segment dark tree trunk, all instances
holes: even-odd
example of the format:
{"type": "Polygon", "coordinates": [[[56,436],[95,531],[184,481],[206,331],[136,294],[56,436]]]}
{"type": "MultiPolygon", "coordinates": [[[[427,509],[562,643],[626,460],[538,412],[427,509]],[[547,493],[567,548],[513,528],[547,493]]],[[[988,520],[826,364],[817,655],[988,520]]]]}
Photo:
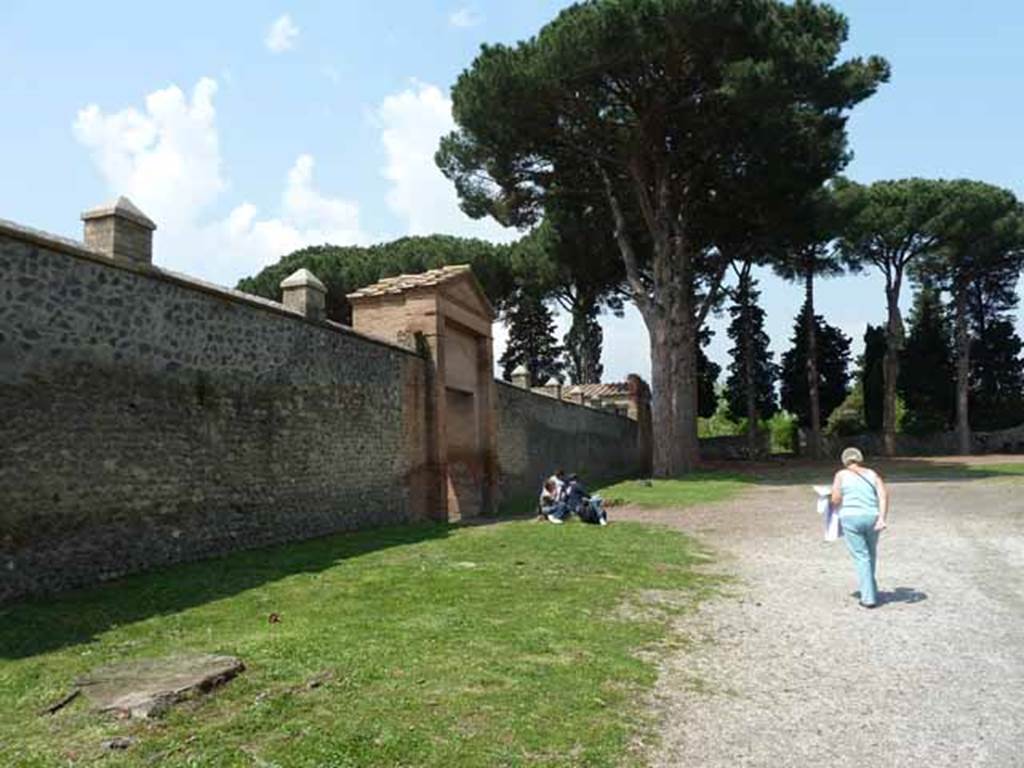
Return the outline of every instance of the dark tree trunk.
{"type": "Polygon", "coordinates": [[[955,314],[956,380],[956,424],[955,428],[958,450],[961,455],[971,454],[972,443],[969,415],[969,389],[970,343],[968,324],[968,312],[966,290],[965,286],[956,286],[954,292],[955,314]]]}
{"type": "Polygon", "coordinates": [[[819,378],[817,360],[817,349],[816,328],[814,313],[813,271],[807,270],[805,274],[805,301],[807,310],[805,319],[807,338],[807,358],[806,371],[808,387],[809,402],[810,430],[808,440],[808,452],[811,457],[816,459],[821,457],[821,422],[820,409],[819,378]]]}
{"type": "Polygon", "coordinates": [[[698,401],[697,348],[697,321],[695,316],[692,283],[686,270],[684,258],[661,258],[662,254],[656,254],[655,274],[661,288],[659,301],[650,305],[644,315],[650,332],[652,365],[654,441],[653,474],[657,477],[677,477],[693,471],[699,462],[699,446],[697,428],[698,401]]]}
{"type": "Polygon", "coordinates": [[[883,361],[883,447],[886,456],[893,457],[896,452],[897,407],[897,383],[899,371],[899,357],[904,338],[904,332],[901,314],[898,304],[900,285],[900,275],[886,287],[888,315],[886,331],[886,349],[883,361]]]}
{"type": "Polygon", "coordinates": [[[743,364],[747,429],[746,427],[747,453],[751,459],[760,457],[759,438],[759,419],[754,364],[751,321],[751,263],[747,262],[740,274],[740,284],[739,288],[743,303],[742,309],[743,325],[743,341],[741,345],[743,364]]]}
{"type": "Polygon", "coordinates": [[[659,319],[649,324],[652,367],[653,476],[661,478],[678,477],[696,468],[699,447],[697,442],[696,419],[696,394],[697,384],[694,339],[687,343],[667,319],[659,319]]]}
{"type": "MultiPolygon", "coordinates": [[[[693,273],[694,254],[688,251],[685,237],[674,228],[675,217],[671,203],[671,185],[668,177],[662,176],[652,186],[656,191],[653,203],[648,185],[639,169],[633,168],[635,188],[653,242],[650,274],[643,276],[637,254],[629,237],[627,224],[609,176],[598,166],[615,222],[615,235],[624,263],[631,292],[645,322],[650,336],[652,371],[653,476],[662,478],[681,476],[695,469],[699,461],[699,446],[697,426],[699,379],[697,369],[697,332],[704,315],[698,316],[693,273]]],[[[720,271],[702,307],[703,313],[713,300],[721,277],[720,271]]]]}

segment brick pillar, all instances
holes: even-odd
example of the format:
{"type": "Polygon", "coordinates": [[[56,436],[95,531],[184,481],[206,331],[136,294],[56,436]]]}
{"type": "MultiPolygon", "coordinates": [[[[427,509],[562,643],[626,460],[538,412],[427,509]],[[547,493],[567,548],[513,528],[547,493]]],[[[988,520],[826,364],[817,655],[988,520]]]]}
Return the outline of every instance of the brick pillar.
{"type": "Polygon", "coordinates": [[[113,202],[81,213],[84,231],[84,241],[87,248],[100,252],[112,259],[134,263],[148,265],[152,263],[152,234],[157,226],[129,200],[122,196],[113,202]]]}
{"type": "Polygon", "coordinates": [[[627,416],[637,422],[637,444],[638,460],[642,474],[647,475],[651,473],[653,460],[653,428],[651,410],[651,391],[648,385],[639,375],[631,374],[627,377],[629,389],[629,403],[627,416]]]}
{"type": "Polygon", "coordinates": [[[309,319],[320,320],[325,319],[326,287],[313,273],[303,267],[295,272],[280,283],[283,294],[283,304],[287,307],[299,312],[309,319]]]}

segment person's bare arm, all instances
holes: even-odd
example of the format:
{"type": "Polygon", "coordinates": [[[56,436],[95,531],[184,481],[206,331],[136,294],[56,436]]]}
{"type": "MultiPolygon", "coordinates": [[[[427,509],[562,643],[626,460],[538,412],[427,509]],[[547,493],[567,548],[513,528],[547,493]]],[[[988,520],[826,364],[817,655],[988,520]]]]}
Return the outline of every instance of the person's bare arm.
{"type": "Polygon", "coordinates": [[[879,516],[875,526],[875,530],[882,530],[886,528],[888,523],[889,501],[889,497],[888,490],[881,476],[876,472],[875,474],[877,482],[877,489],[879,500],[879,516]]]}
{"type": "Polygon", "coordinates": [[[841,506],[842,502],[841,480],[840,479],[841,471],[835,474],[830,495],[830,499],[832,506],[837,507],[841,506]]]}

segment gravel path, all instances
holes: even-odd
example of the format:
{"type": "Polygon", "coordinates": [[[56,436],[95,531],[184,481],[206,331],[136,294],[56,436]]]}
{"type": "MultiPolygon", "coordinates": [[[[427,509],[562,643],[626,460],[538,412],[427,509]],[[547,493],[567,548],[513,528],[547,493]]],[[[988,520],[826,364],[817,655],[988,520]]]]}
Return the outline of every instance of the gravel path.
{"type": "Polygon", "coordinates": [[[1005,479],[893,484],[892,524],[880,543],[879,584],[885,604],[871,612],[857,606],[854,570],[843,542],[824,544],[808,485],[763,487],[735,502],[686,512],[623,510],[616,517],[665,522],[695,533],[719,554],[717,568],[738,577],[730,598],[707,601],[697,613],[679,621],[678,631],[693,642],[677,654],[665,658],[653,703],[663,718],[662,739],[651,758],[653,766],[717,768],[743,766],[915,767],[1024,766],[1024,482],[1005,479]]]}

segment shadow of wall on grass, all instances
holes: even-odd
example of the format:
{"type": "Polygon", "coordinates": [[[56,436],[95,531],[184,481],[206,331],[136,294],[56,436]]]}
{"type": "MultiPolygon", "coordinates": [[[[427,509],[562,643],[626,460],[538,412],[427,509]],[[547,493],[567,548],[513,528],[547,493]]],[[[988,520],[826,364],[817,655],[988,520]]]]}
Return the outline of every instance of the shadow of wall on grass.
{"type": "Polygon", "coordinates": [[[171,614],[218,600],[298,574],[322,572],[342,561],[379,550],[447,537],[456,524],[431,523],[373,529],[355,533],[345,533],[267,548],[242,551],[221,557],[167,567],[124,577],[99,585],[11,603],[0,606],[0,659],[18,659],[92,641],[110,629],[165,614],[171,614]]]}

